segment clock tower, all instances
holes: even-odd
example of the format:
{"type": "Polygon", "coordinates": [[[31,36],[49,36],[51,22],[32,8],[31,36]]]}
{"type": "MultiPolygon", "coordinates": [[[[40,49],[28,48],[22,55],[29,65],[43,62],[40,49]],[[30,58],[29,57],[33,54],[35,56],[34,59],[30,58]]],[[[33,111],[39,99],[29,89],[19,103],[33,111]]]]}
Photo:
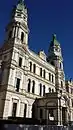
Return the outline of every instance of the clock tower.
{"type": "Polygon", "coordinates": [[[55,73],[56,71],[56,77],[55,75],[56,79],[55,77],[55,85],[56,83],[55,87],[56,85],[56,90],[61,90],[60,93],[64,88],[65,90],[65,75],[63,69],[63,59],[61,51],[60,43],[58,42],[56,38],[56,34],[53,34],[52,40],[51,40],[50,44],[48,57],[48,61],[51,65],[55,66],[55,71],[56,69],[55,73]]]}

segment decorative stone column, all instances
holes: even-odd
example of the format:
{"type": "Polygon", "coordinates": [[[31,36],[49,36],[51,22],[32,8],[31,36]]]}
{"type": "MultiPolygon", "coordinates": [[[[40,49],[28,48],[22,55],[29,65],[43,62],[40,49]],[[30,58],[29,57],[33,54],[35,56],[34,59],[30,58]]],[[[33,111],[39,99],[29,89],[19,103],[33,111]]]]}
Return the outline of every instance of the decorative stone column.
{"type": "Polygon", "coordinates": [[[32,116],[32,105],[30,103],[28,106],[28,115],[30,119],[32,116]]]}
{"type": "Polygon", "coordinates": [[[60,107],[60,125],[62,125],[62,107],[60,107]]]}

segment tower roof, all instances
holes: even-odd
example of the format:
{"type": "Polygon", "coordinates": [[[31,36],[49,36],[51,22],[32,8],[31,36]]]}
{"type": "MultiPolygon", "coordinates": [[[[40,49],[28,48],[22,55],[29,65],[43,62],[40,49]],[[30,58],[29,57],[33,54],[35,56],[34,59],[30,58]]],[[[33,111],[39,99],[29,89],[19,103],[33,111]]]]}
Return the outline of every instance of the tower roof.
{"type": "Polygon", "coordinates": [[[24,11],[26,7],[24,3],[24,0],[19,0],[18,2],[17,9],[21,11],[24,11]]]}
{"type": "Polygon", "coordinates": [[[59,46],[60,44],[57,39],[56,36],[56,34],[53,34],[51,44],[53,46],[59,46]]]}

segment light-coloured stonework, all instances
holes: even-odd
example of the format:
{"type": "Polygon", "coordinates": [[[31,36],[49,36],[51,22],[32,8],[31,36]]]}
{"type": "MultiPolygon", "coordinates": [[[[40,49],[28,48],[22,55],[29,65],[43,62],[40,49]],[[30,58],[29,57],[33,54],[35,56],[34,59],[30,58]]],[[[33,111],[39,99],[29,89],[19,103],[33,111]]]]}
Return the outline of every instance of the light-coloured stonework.
{"type": "Polygon", "coordinates": [[[10,22],[7,27],[6,38],[5,42],[3,46],[0,50],[0,117],[3,118],[8,119],[8,117],[12,116],[21,117],[25,117],[32,118],[33,114],[33,110],[32,105],[36,106],[35,112],[35,116],[36,118],[41,120],[41,116],[42,118],[43,119],[52,120],[57,122],[57,125],[61,125],[65,122],[72,121],[73,119],[73,83],[70,79],[70,81],[65,81],[65,76],[63,68],[63,59],[60,45],[56,38],[56,35],[53,35],[51,42],[50,41],[49,53],[46,55],[44,51],[40,51],[39,54],[34,53],[34,52],[29,49],[28,40],[29,29],[28,28],[28,18],[27,9],[22,0],[22,4],[20,1],[17,5],[15,9],[15,12],[13,12],[11,21],[10,22]],[[53,107],[53,116],[50,115],[50,108],[52,109],[53,107]],[[39,114],[41,109],[43,116],[39,114]],[[36,105],[38,102],[38,108],[36,105]],[[64,116],[62,115],[65,114],[64,116]]]}

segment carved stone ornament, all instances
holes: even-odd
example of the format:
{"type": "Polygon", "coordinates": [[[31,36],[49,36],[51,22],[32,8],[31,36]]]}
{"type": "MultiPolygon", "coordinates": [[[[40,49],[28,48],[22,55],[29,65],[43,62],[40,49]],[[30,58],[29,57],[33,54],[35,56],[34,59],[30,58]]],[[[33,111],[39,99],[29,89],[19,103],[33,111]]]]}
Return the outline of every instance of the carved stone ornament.
{"type": "Polygon", "coordinates": [[[17,77],[21,79],[22,75],[22,72],[21,72],[18,70],[17,69],[16,76],[17,77]]]}

